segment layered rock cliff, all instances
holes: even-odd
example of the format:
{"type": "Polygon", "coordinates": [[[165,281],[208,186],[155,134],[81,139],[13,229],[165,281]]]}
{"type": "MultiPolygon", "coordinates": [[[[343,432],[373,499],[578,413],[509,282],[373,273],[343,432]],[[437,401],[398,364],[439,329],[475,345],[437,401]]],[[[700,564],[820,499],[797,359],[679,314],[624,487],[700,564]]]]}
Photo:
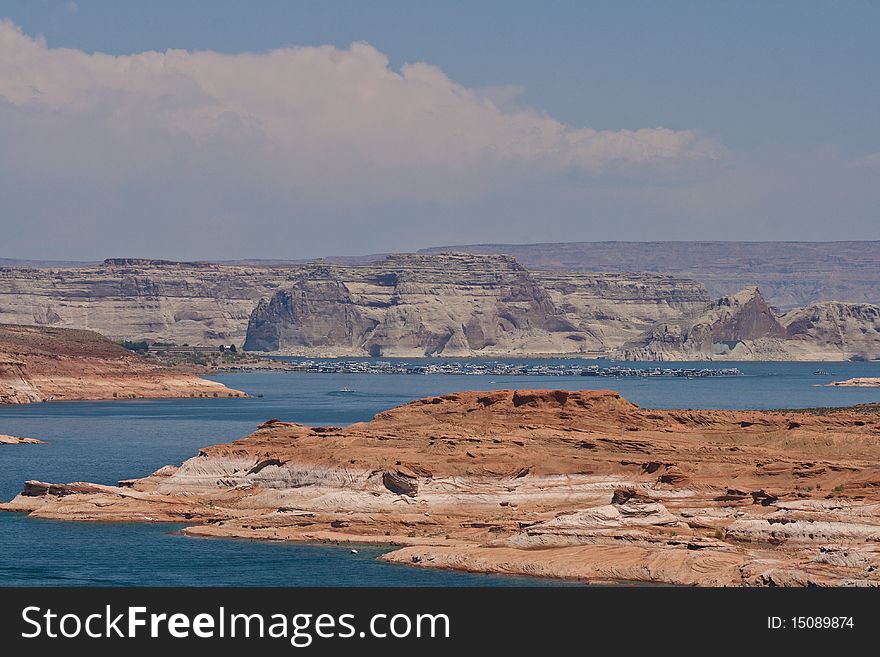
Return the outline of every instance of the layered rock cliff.
{"type": "Polygon", "coordinates": [[[667,242],[577,242],[530,244],[486,244],[425,249],[428,254],[449,251],[488,254],[509,254],[531,270],[622,272],[639,271],[658,273],[696,280],[705,286],[713,298],[729,295],[747,287],[759,287],[771,305],[785,310],[831,300],[859,303],[880,304],[880,241],[858,241],[812,242],[683,241],[667,242]]]}
{"type": "Polygon", "coordinates": [[[592,355],[608,353],[661,319],[695,312],[709,301],[702,287],[690,281],[647,275],[564,274],[527,271],[511,257],[447,254],[440,256],[394,255],[370,267],[316,267],[300,274],[294,284],[261,301],[250,319],[245,349],[305,355],[442,356],[571,354],[592,355]]]}
{"type": "Polygon", "coordinates": [[[433,256],[394,256],[379,262],[359,266],[301,265],[247,266],[134,259],[108,259],[100,265],[62,268],[0,268],[0,322],[92,329],[114,339],[145,340],[204,346],[245,342],[249,319],[252,329],[247,341],[249,349],[357,355],[380,353],[464,355],[472,353],[604,353],[639,334],[656,321],[698,309],[709,300],[703,287],[691,281],[652,275],[530,273],[509,257],[445,255],[433,256]]]}
{"type": "Polygon", "coordinates": [[[877,306],[865,303],[821,302],[782,314],[771,308],[753,289],[711,303],[705,288],[694,281],[657,274],[529,271],[510,256],[441,254],[390,256],[377,262],[355,265],[316,263],[299,265],[245,266],[111,258],[100,265],[57,269],[0,268],[0,321],[41,326],[93,329],[114,339],[144,340],[203,346],[234,343],[250,350],[313,356],[537,356],[562,355],[643,359],[691,359],[696,358],[832,360],[879,357],[877,306]]]}
{"type": "Polygon", "coordinates": [[[833,359],[838,354],[864,359],[880,359],[880,306],[862,303],[858,304],[850,304],[838,302],[824,302],[793,310],[782,316],[780,320],[786,326],[786,337],[805,346],[806,350],[816,354],[824,354],[823,358],[833,359]]]}
{"type": "Polygon", "coordinates": [[[166,466],[147,478],[120,482],[120,486],[26,482],[22,493],[0,510],[27,512],[36,517],[68,520],[181,522],[189,525],[185,534],[270,540],[375,542],[400,546],[383,558],[415,566],[586,579],[656,582],[690,585],[880,585],[880,471],[875,454],[880,422],[876,407],[830,410],[825,413],[791,412],[645,410],[608,391],[508,390],[461,393],[427,398],[378,414],[372,421],[344,427],[311,427],[271,420],[245,439],[204,449],[178,467],[166,466]]]}
{"type": "Polygon", "coordinates": [[[148,363],[109,340],[93,332],[80,330],[10,325],[0,325],[0,404],[37,402],[55,400],[244,396],[242,392],[228,388],[224,385],[148,363]]]}
{"type": "Polygon", "coordinates": [[[822,303],[780,314],[770,308],[757,288],[750,288],[720,299],[695,318],[657,324],[642,337],[624,346],[621,351],[621,357],[636,360],[815,360],[880,359],[880,307],[868,304],[822,303]]]}
{"type": "Polygon", "coordinates": [[[258,268],[132,259],[110,259],[99,265],[52,269],[0,268],[0,322],[94,330],[113,339],[146,340],[205,346],[233,343],[241,344],[244,339],[248,318],[259,300],[287,282],[290,272],[284,268],[258,268]]]}

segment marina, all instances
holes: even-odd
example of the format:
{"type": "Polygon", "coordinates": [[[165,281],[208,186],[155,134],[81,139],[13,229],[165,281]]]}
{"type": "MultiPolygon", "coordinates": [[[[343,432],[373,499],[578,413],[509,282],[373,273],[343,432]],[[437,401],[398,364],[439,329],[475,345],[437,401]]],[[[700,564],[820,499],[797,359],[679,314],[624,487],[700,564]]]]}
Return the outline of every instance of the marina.
{"type": "MultiPolygon", "coordinates": [[[[479,360],[418,363],[407,361],[373,360],[285,360],[285,370],[321,374],[366,374],[484,376],[548,376],[567,377],[574,376],[597,377],[660,377],[697,378],[742,376],[743,372],[737,367],[710,368],[700,367],[663,367],[646,365],[642,367],[611,365],[586,364],[575,361],[563,364],[532,362],[516,363],[512,362],[479,360]]],[[[234,367],[227,369],[234,371],[234,367]]]]}

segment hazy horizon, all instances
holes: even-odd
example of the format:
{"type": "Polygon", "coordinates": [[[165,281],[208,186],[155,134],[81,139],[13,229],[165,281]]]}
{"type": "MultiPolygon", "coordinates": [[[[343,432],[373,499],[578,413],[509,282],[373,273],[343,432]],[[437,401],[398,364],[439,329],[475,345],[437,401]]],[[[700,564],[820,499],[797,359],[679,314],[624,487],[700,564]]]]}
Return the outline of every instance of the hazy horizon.
{"type": "Polygon", "coordinates": [[[880,4],[860,0],[841,7],[818,2],[712,4],[631,2],[558,3],[458,2],[418,5],[397,0],[385,3],[189,2],[116,3],[103,0],[29,2],[0,0],[0,259],[98,261],[111,256],[179,260],[290,260],[400,252],[447,245],[622,241],[860,241],[880,239],[880,39],[880,4]]]}
{"type": "Polygon", "coordinates": [[[407,251],[395,251],[360,253],[324,253],[298,258],[249,257],[245,256],[230,258],[167,258],[160,254],[154,255],[107,254],[95,259],[52,259],[24,257],[9,257],[0,252],[0,265],[12,263],[45,263],[60,266],[72,266],[97,264],[107,260],[151,260],[177,262],[203,262],[220,264],[245,262],[290,263],[304,263],[324,259],[362,261],[382,259],[390,255],[446,252],[453,253],[459,248],[464,252],[482,247],[495,249],[509,247],[514,250],[531,247],[557,246],[576,247],[580,245],[647,245],[678,244],[711,245],[719,244],[740,245],[786,244],[795,245],[859,245],[880,244],[880,240],[673,240],[597,240],[593,241],[548,242],[489,242],[465,244],[438,244],[407,251]]]}

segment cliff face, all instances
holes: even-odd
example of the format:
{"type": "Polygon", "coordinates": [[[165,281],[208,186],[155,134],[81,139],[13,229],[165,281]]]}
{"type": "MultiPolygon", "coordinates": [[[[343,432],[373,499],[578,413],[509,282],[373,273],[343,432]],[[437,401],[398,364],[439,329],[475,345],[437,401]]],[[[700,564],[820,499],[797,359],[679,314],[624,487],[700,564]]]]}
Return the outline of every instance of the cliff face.
{"type": "Polygon", "coordinates": [[[392,256],[369,267],[318,267],[300,275],[292,285],[261,301],[249,322],[245,349],[309,355],[438,356],[546,354],[605,354],[662,318],[690,313],[708,303],[705,291],[694,282],[648,275],[559,274],[528,271],[510,257],[449,254],[438,256],[392,256]]]}
{"type": "Polygon", "coordinates": [[[250,318],[244,349],[259,351],[278,351],[283,343],[306,344],[322,347],[347,350],[358,348],[359,338],[376,326],[376,321],[368,316],[354,302],[347,286],[336,276],[325,269],[301,276],[292,287],[273,295],[269,301],[262,298],[250,318]]]}
{"type": "Polygon", "coordinates": [[[27,512],[37,517],[71,520],[183,522],[186,534],[273,540],[374,542],[399,546],[383,558],[411,565],[599,580],[653,581],[689,585],[880,585],[880,474],[873,437],[880,436],[880,418],[876,408],[840,409],[824,414],[793,412],[651,410],[639,408],[611,391],[505,390],[428,397],[379,414],[371,421],[344,427],[310,427],[272,420],[241,441],[205,448],[178,467],[166,465],[151,476],[114,485],[26,482],[22,493],[0,510],[27,512]]]}
{"type": "Polygon", "coordinates": [[[148,363],[109,340],[93,332],[80,330],[6,325],[0,325],[0,403],[27,403],[54,400],[243,396],[243,393],[217,383],[148,363]]]}
{"type": "Polygon", "coordinates": [[[786,310],[830,300],[860,303],[880,304],[880,242],[874,241],[834,242],[578,242],[531,244],[487,244],[426,249],[422,252],[433,253],[454,250],[458,252],[511,255],[526,267],[537,270],[622,272],[637,271],[660,273],[696,280],[705,286],[713,298],[729,295],[747,287],[759,287],[770,304],[786,310]]]}
{"type": "Polygon", "coordinates": [[[814,350],[824,349],[829,353],[843,353],[867,359],[880,358],[880,307],[870,304],[849,304],[837,302],[826,302],[791,311],[780,318],[786,327],[786,336],[791,340],[798,341],[806,345],[813,345],[814,350]]]}
{"type": "MultiPolygon", "coordinates": [[[[145,340],[209,346],[232,342],[251,350],[313,356],[536,356],[557,354],[645,359],[772,359],[831,360],[880,357],[877,306],[865,303],[822,302],[778,315],[753,288],[711,303],[705,288],[694,281],[657,274],[531,271],[509,256],[442,254],[390,256],[377,262],[357,265],[327,264],[249,266],[128,259],[111,259],[99,265],[58,269],[0,269],[0,322],[95,330],[114,339],[145,340]]],[[[8,381],[21,377],[15,362],[0,364],[8,381]]],[[[20,395],[31,395],[25,383],[19,382],[20,395]]]]}
{"type": "Polygon", "coordinates": [[[114,339],[147,340],[210,346],[232,342],[256,350],[338,354],[466,355],[473,353],[604,353],[637,335],[658,320],[690,312],[709,301],[704,289],[692,281],[642,274],[546,274],[529,272],[510,257],[442,256],[392,256],[381,262],[358,266],[295,265],[247,266],[112,258],[99,265],[50,269],[0,268],[0,322],[90,329],[114,339]]]}
{"type": "Polygon", "coordinates": [[[867,304],[847,304],[836,302],[817,304],[778,315],[768,306],[757,288],[751,288],[721,299],[691,321],[659,323],[642,338],[622,348],[622,356],[631,359],[674,360],[714,359],[743,360],[843,360],[851,358],[880,359],[880,307],[867,304]]]}
{"type": "Polygon", "coordinates": [[[215,346],[222,343],[240,343],[244,338],[248,317],[261,297],[271,293],[287,281],[290,272],[283,268],[256,268],[130,259],[110,259],[99,265],[56,269],[0,269],[0,322],[94,330],[113,339],[166,341],[181,344],[215,346]]]}

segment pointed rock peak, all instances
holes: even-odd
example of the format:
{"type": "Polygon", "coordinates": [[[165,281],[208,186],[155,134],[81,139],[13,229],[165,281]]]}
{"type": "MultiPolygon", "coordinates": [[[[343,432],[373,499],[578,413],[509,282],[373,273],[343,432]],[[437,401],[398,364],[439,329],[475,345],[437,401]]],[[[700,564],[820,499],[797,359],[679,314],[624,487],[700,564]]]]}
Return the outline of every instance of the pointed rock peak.
{"type": "Polygon", "coordinates": [[[736,341],[761,338],[780,338],[785,336],[785,329],[780,323],[772,310],[767,304],[757,287],[750,287],[719,300],[715,310],[710,313],[713,340],[718,341],[736,341]]]}
{"type": "Polygon", "coordinates": [[[751,302],[757,302],[766,306],[766,302],[757,286],[753,286],[744,288],[734,294],[723,297],[719,300],[718,305],[732,306],[736,305],[741,306],[751,302]]]}

